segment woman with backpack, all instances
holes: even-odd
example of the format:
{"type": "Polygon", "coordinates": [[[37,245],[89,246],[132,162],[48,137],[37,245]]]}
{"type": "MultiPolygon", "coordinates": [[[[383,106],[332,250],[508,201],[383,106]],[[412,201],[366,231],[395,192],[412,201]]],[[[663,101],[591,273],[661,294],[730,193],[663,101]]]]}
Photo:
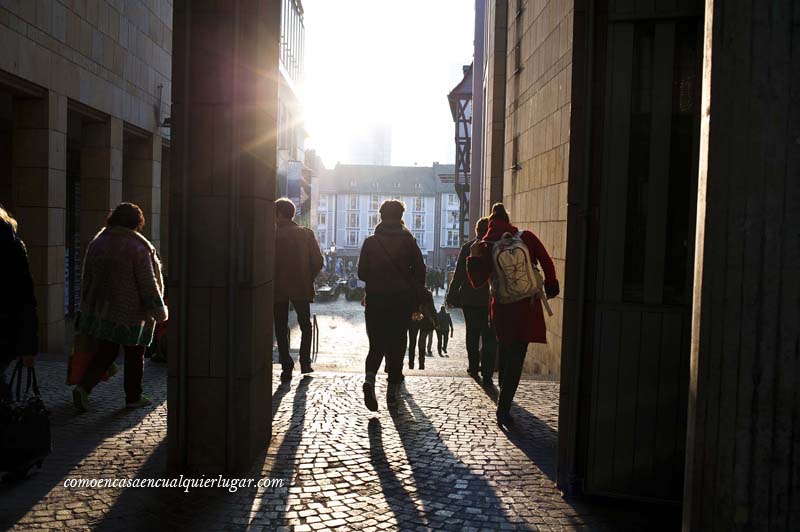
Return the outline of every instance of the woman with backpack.
{"type": "Polygon", "coordinates": [[[510,414],[510,408],[519,383],[529,343],[546,343],[546,331],[541,298],[555,298],[559,292],[559,285],[552,260],[541,241],[531,231],[520,231],[510,223],[510,218],[503,204],[497,203],[492,208],[488,231],[482,240],[476,240],[470,250],[470,256],[467,260],[467,272],[471,285],[477,288],[489,281],[492,295],[491,314],[498,338],[500,363],[503,370],[500,393],[497,405],[497,423],[502,427],[513,428],[514,421],[510,414]],[[534,268],[538,263],[544,271],[544,294],[538,291],[534,268]]]}

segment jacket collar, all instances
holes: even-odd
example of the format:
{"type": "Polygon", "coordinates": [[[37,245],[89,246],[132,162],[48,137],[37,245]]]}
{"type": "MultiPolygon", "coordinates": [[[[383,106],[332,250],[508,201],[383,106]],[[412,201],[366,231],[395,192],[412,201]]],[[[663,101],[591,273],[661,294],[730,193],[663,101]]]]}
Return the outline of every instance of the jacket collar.
{"type": "Polygon", "coordinates": [[[382,221],[375,227],[375,234],[378,234],[388,236],[412,236],[410,231],[407,228],[402,221],[396,222],[388,222],[382,221]]]}
{"type": "Polygon", "coordinates": [[[291,226],[297,226],[298,224],[293,220],[288,220],[282,219],[276,221],[276,226],[280,227],[291,226]]]}

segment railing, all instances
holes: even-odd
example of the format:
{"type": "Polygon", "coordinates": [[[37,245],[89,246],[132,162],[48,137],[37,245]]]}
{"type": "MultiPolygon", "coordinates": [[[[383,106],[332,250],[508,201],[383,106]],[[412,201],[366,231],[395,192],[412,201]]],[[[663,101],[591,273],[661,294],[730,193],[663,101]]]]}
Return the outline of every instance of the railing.
{"type": "Polygon", "coordinates": [[[300,82],[303,75],[304,65],[304,24],[303,17],[304,11],[300,0],[283,0],[281,26],[281,62],[294,83],[300,82]]]}

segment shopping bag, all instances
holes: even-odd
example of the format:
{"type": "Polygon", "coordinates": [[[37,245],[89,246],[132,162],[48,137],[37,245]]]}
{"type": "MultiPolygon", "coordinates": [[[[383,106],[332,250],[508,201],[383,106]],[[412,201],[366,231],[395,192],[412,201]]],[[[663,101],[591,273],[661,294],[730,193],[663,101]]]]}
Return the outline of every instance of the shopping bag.
{"type": "MultiPolygon", "coordinates": [[[[68,360],[66,385],[76,385],[80,383],[84,374],[97,355],[99,349],[99,345],[95,337],[84,334],[76,334],[74,339],[71,353],[68,360]]],[[[117,365],[112,363],[111,367],[102,375],[102,380],[106,381],[112,376],[118,372],[117,365]]]]}

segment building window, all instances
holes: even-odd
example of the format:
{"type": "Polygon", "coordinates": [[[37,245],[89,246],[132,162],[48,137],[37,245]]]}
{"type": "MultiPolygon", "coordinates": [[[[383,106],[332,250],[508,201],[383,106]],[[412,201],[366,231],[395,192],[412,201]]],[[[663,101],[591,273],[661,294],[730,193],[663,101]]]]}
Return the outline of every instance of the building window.
{"type": "Polygon", "coordinates": [[[370,210],[375,211],[379,210],[380,204],[380,196],[375,195],[371,195],[373,196],[370,196],[370,210]]]}
{"type": "Polygon", "coordinates": [[[452,228],[457,228],[458,226],[458,221],[459,215],[458,211],[448,211],[447,222],[447,227],[452,228]]]}
{"type": "Polygon", "coordinates": [[[416,213],[412,215],[412,229],[419,230],[424,229],[425,219],[424,214],[418,214],[416,213]]]}
{"type": "Polygon", "coordinates": [[[456,206],[458,205],[458,201],[457,196],[456,194],[448,194],[447,196],[447,200],[448,206],[456,206]]]}
{"type": "Polygon", "coordinates": [[[319,198],[319,204],[318,209],[321,211],[327,211],[328,209],[328,195],[326,194],[321,194],[319,198]]]}
{"type": "Polygon", "coordinates": [[[447,234],[447,247],[455,247],[459,245],[459,237],[457,229],[448,229],[447,234]]]}
{"type": "Polygon", "coordinates": [[[327,231],[325,230],[319,230],[318,233],[318,240],[321,247],[326,247],[327,241],[327,231]]]}
{"type": "Polygon", "coordinates": [[[377,214],[370,214],[369,219],[369,229],[371,230],[375,228],[378,224],[380,220],[379,219],[379,215],[377,214]]]}
{"type": "Polygon", "coordinates": [[[400,183],[398,182],[394,182],[393,184],[393,188],[400,188],[400,183]]]}
{"type": "Polygon", "coordinates": [[[424,239],[425,233],[423,232],[414,232],[413,235],[416,240],[419,247],[424,247],[425,245],[424,239]]]}
{"type": "Polygon", "coordinates": [[[346,245],[350,247],[354,247],[358,246],[359,236],[359,232],[356,230],[347,230],[347,236],[346,245]]]}
{"type": "Polygon", "coordinates": [[[423,186],[419,183],[415,183],[414,186],[415,189],[421,189],[422,187],[423,186]]]}
{"type": "Polygon", "coordinates": [[[359,211],[354,212],[348,212],[347,219],[347,228],[360,228],[360,220],[359,211]]]}
{"type": "Polygon", "coordinates": [[[351,210],[358,210],[358,196],[356,195],[351,195],[349,196],[348,197],[348,208],[351,210]]]}
{"type": "Polygon", "coordinates": [[[325,226],[327,225],[327,212],[318,212],[318,225],[325,226]]]}
{"type": "Polygon", "coordinates": [[[423,212],[425,209],[425,205],[424,198],[422,197],[414,197],[413,202],[413,210],[417,212],[423,212]]]}
{"type": "Polygon", "coordinates": [[[402,201],[402,200],[401,196],[392,196],[392,200],[401,201],[402,201]]]}

